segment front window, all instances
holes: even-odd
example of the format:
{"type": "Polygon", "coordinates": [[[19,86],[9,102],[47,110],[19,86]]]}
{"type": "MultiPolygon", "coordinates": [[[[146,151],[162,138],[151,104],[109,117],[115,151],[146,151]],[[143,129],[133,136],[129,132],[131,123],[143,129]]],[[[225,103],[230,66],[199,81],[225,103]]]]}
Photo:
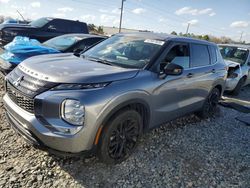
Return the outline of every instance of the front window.
{"type": "Polygon", "coordinates": [[[116,35],[106,40],[95,46],[83,54],[86,58],[97,59],[109,62],[110,64],[127,68],[143,68],[146,64],[150,62],[156,53],[163,47],[164,41],[158,40],[149,39],[135,36],[126,36],[116,35]]]}
{"type": "Polygon", "coordinates": [[[180,45],[176,45],[170,49],[170,50],[167,54],[164,60],[167,63],[171,63],[176,64],[181,66],[185,69],[188,69],[190,66],[190,60],[189,49],[188,45],[184,44],[178,44],[180,45]]]}
{"type": "Polygon", "coordinates": [[[47,18],[41,18],[36,20],[35,20],[30,23],[31,26],[36,27],[42,27],[48,23],[48,22],[52,20],[53,19],[47,18]]]}
{"type": "Polygon", "coordinates": [[[233,61],[238,63],[242,65],[246,62],[249,52],[249,50],[245,48],[236,47],[224,46],[220,46],[220,51],[223,58],[223,59],[233,61]]]}
{"type": "Polygon", "coordinates": [[[74,36],[58,36],[60,37],[56,37],[49,40],[43,43],[44,46],[50,47],[56,49],[60,51],[63,51],[75,44],[79,41],[83,39],[82,37],[74,36]]]}

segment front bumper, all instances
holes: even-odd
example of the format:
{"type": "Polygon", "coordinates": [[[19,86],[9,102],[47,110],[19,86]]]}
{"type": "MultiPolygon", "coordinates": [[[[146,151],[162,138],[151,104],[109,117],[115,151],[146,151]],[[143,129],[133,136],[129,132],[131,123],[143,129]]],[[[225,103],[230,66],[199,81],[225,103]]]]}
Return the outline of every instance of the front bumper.
{"type": "Polygon", "coordinates": [[[73,155],[78,154],[83,152],[88,153],[93,149],[92,145],[90,148],[87,144],[89,141],[84,139],[89,137],[84,135],[86,134],[83,130],[79,133],[75,135],[62,135],[56,134],[46,127],[46,124],[42,123],[36,116],[25,111],[14,103],[6,93],[3,99],[6,111],[6,113],[10,123],[15,130],[25,138],[25,140],[32,144],[40,147],[45,148],[53,153],[62,153],[66,155],[73,155]]]}
{"type": "Polygon", "coordinates": [[[225,90],[228,91],[233,91],[237,85],[239,81],[239,80],[238,76],[237,78],[227,78],[226,81],[226,85],[225,90]]]}

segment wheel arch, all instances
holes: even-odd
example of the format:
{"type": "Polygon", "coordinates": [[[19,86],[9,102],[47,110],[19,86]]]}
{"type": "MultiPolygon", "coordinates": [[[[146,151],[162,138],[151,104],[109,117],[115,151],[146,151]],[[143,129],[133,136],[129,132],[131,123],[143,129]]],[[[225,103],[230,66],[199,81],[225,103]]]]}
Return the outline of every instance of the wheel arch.
{"type": "Polygon", "coordinates": [[[107,122],[118,113],[123,110],[128,109],[133,109],[139,113],[142,116],[143,120],[143,132],[147,131],[149,129],[150,119],[151,114],[150,111],[150,107],[148,103],[144,100],[139,98],[137,98],[133,99],[127,100],[121,103],[120,103],[110,110],[106,116],[105,114],[105,116],[100,124],[95,136],[94,145],[96,145],[99,143],[99,139],[103,131],[103,129],[106,125],[107,127],[107,122]]]}

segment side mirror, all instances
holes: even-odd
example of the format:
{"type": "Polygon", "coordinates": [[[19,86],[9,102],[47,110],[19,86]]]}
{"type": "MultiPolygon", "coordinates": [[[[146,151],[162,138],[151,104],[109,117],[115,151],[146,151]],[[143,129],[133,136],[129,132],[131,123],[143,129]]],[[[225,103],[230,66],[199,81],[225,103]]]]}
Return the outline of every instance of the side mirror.
{"type": "Polygon", "coordinates": [[[75,49],[73,52],[74,55],[78,57],[80,57],[80,55],[83,50],[81,49],[75,49]]]}
{"type": "Polygon", "coordinates": [[[159,76],[162,80],[163,79],[168,75],[181,75],[183,72],[183,67],[179,65],[172,63],[164,63],[166,62],[160,64],[160,72],[159,76]]]}

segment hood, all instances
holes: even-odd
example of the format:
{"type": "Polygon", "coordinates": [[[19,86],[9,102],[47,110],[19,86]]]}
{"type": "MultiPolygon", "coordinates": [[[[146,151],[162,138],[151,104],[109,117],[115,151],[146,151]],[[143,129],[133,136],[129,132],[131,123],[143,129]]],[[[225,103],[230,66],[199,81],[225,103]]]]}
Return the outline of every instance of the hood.
{"type": "Polygon", "coordinates": [[[0,31],[1,29],[10,28],[33,28],[31,25],[27,24],[22,24],[12,23],[9,23],[5,24],[0,24],[0,31]]]}
{"type": "Polygon", "coordinates": [[[226,65],[229,67],[235,67],[241,65],[238,63],[233,61],[227,60],[225,60],[226,65]]]}
{"type": "Polygon", "coordinates": [[[44,46],[38,41],[34,39],[29,39],[28,37],[24,37],[16,36],[13,41],[6,45],[4,47],[5,50],[3,54],[0,55],[0,57],[6,61],[10,62],[13,64],[18,64],[22,61],[30,57],[37,55],[45,54],[60,53],[60,51],[56,50],[56,49],[44,46]]]}
{"type": "Polygon", "coordinates": [[[115,66],[112,66],[84,59],[81,57],[77,57],[70,53],[63,54],[59,54],[43,55],[32,57],[22,62],[19,66],[19,68],[28,74],[39,79],[40,79],[56,83],[98,83],[114,81],[128,79],[135,77],[139,70],[137,69],[128,69],[115,66]]]}

